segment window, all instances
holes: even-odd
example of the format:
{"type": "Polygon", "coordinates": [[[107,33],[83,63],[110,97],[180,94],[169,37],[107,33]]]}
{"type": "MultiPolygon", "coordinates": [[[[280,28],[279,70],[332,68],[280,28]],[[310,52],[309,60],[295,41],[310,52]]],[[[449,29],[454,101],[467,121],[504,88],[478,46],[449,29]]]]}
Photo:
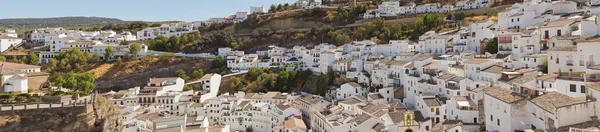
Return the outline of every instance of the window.
{"type": "Polygon", "coordinates": [[[498,118],[497,121],[497,125],[500,126],[500,122],[498,118]]]}
{"type": "Polygon", "coordinates": [[[570,92],[576,92],[576,85],[574,84],[570,84],[570,92]]]}
{"type": "Polygon", "coordinates": [[[557,36],[561,36],[561,30],[557,30],[557,36]]]}
{"type": "Polygon", "coordinates": [[[549,37],[549,32],[547,31],[545,31],[544,36],[545,39],[548,39],[549,37]]]}
{"type": "Polygon", "coordinates": [[[494,122],[493,121],[493,115],[490,115],[490,121],[494,122]]]}
{"type": "Polygon", "coordinates": [[[581,93],[585,93],[586,92],[586,88],[585,85],[581,85],[580,91],[581,93]]]}

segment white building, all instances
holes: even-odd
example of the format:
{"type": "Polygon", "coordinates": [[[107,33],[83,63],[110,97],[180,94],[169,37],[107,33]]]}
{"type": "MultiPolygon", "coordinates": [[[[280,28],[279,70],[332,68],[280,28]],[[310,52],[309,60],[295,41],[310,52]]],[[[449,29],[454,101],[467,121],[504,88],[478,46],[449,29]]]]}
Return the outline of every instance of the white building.
{"type": "Polygon", "coordinates": [[[30,65],[14,63],[7,62],[3,62],[1,63],[0,64],[0,74],[2,78],[3,91],[5,93],[18,93],[16,94],[24,93],[28,93],[29,84],[28,81],[28,76],[25,74],[28,73],[40,72],[40,70],[41,66],[30,65]]]}
{"type": "Polygon", "coordinates": [[[264,7],[262,6],[251,6],[250,9],[250,14],[259,13],[264,13],[264,7]]]}
{"type": "Polygon", "coordinates": [[[10,47],[19,45],[22,41],[22,39],[21,38],[13,37],[15,36],[10,36],[0,35],[0,52],[4,52],[6,50],[10,47]]]}
{"type": "Polygon", "coordinates": [[[521,96],[506,89],[502,88],[493,88],[485,92],[484,100],[484,109],[485,121],[486,129],[490,131],[500,131],[504,132],[506,131],[523,130],[531,127],[520,122],[525,122],[529,119],[526,116],[531,113],[526,113],[526,106],[527,102],[526,98],[521,96]]]}

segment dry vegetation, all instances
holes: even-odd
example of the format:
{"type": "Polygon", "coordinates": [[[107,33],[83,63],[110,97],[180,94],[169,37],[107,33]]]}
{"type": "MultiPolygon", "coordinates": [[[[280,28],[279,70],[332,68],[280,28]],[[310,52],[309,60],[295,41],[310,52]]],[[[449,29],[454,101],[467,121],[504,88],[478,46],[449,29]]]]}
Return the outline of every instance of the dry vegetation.
{"type": "Polygon", "coordinates": [[[111,64],[101,64],[88,71],[97,79],[95,85],[97,90],[115,90],[145,85],[149,78],[156,77],[172,77],[176,76],[175,71],[180,69],[185,70],[189,77],[193,71],[201,68],[205,71],[210,71],[210,60],[193,58],[175,58],[167,60],[160,59],[158,58],[146,57],[139,60],[135,60],[118,64],[117,63],[111,64]]]}

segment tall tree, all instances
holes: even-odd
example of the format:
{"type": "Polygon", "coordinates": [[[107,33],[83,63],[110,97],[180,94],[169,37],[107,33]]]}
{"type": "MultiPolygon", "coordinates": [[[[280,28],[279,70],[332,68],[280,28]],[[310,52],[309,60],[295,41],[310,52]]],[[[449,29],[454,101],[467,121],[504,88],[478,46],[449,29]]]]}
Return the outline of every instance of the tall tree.
{"type": "Polygon", "coordinates": [[[186,72],[184,70],[180,69],[176,71],[176,75],[181,78],[185,80],[189,80],[190,79],[189,76],[187,76],[186,72]]]}
{"type": "Polygon", "coordinates": [[[114,54],[114,48],[113,50],[112,46],[108,46],[105,50],[104,55],[104,59],[107,61],[111,59],[114,54]]]}
{"type": "Polygon", "coordinates": [[[28,58],[29,58],[29,62],[28,63],[32,65],[38,65],[39,63],[39,58],[35,53],[31,52],[28,58]]]}
{"type": "Polygon", "coordinates": [[[495,38],[489,39],[485,46],[485,52],[488,52],[492,54],[496,54],[498,51],[498,39],[496,36],[495,38]]]}
{"type": "Polygon", "coordinates": [[[137,55],[137,54],[141,49],[142,48],[140,44],[138,43],[132,43],[129,48],[129,53],[132,54],[137,55]]]}
{"type": "Polygon", "coordinates": [[[200,78],[204,76],[204,72],[202,68],[200,68],[196,70],[193,72],[193,77],[196,78],[200,78]]]}

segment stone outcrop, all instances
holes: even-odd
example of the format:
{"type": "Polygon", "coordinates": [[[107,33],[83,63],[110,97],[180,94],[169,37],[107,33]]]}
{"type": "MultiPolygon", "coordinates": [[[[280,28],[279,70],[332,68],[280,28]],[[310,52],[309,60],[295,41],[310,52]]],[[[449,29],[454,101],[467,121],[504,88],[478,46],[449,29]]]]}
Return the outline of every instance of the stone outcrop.
{"type": "Polygon", "coordinates": [[[29,132],[42,131],[89,131],[87,132],[96,131],[121,131],[122,125],[119,121],[120,110],[110,103],[105,97],[97,96],[96,100],[92,105],[71,107],[59,108],[52,108],[34,109],[7,111],[0,111],[0,131],[25,131],[29,132]]]}

